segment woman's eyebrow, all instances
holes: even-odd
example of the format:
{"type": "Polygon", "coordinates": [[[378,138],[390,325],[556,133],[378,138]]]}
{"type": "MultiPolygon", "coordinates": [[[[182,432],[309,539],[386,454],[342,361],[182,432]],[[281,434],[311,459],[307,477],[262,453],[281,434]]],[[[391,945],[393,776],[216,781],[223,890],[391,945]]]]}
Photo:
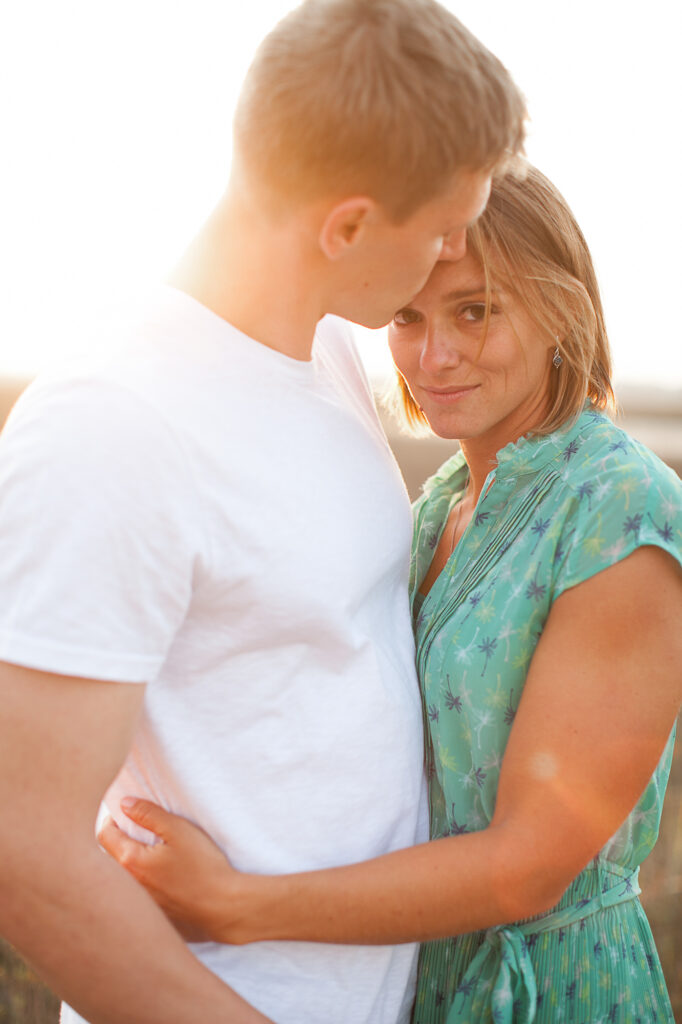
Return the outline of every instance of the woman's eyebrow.
{"type": "Polygon", "coordinates": [[[486,292],[486,286],[484,281],[473,284],[463,289],[454,290],[443,295],[442,297],[442,301],[449,302],[473,295],[486,292]]]}

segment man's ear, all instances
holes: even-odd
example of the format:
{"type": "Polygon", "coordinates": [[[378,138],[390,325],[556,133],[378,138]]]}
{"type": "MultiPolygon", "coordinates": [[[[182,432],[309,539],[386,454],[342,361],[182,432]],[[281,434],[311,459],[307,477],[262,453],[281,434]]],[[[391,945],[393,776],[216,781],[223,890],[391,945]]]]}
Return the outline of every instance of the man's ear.
{"type": "Polygon", "coordinates": [[[377,208],[377,203],[369,197],[359,196],[347,199],[334,206],[327,215],[322,225],[319,236],[320,249],[329,260],[337,260],[361,240],[377,208]]]}

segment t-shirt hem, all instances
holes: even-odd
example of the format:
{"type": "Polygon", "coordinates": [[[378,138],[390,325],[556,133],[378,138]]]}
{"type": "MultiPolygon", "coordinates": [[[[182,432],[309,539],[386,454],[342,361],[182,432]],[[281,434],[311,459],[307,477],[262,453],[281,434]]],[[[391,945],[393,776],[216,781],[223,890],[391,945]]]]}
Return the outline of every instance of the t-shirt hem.
{"type": "Polygon", "coordinates": [[[80,648],[62,644],[53,644],[11,632],[0,630],[0,660],[32,669],[63,675],[107,681],[138,684],[148,682],[155,677],[161,666],[161,660],[153,657],[80,648]]]}

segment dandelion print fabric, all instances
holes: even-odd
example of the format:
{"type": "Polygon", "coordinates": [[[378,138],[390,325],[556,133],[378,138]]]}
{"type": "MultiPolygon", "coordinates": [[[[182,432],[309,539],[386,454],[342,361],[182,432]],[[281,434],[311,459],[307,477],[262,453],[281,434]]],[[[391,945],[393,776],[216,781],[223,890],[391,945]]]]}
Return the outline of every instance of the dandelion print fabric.
{"type": "MultiPolygon", "coordinates": [[[[644,545],[658,545],[682,563],[682,485],[674,472],[600,413],[587,408],[573,425],[542,438],[524,438],[500,451],[466,531],[425,599],[418,593],[448,515],[465,490],[469,473],[461,452],[451,458],[429,482],[416,506],[411,588],[426,727],[432,839],[485,829],[493,815],[501,762],[532,657],[555,598],[644,545]]],[[[675,1024],[647,918],[638,900],[638,867],[655,845],[674,742],[674,729],[655,773],[629,818],[548,915],[422,946],[413,1024],[558,1024],[675,1024]]]]}

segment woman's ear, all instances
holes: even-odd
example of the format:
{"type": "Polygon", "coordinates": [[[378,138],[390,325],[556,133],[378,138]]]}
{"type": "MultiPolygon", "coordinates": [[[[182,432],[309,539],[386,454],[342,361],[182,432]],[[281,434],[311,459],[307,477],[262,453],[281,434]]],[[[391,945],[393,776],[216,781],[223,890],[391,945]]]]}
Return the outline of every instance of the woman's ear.
{"type": "Polygon", "coordinates": [[[324,255],[331,260],[337,260],[361,241],[377,207],[376,202],[369,197],[359,196],[347,199],[334,206],[327,215],[322,225],[319,236],[319,245],[324,255]]]}

